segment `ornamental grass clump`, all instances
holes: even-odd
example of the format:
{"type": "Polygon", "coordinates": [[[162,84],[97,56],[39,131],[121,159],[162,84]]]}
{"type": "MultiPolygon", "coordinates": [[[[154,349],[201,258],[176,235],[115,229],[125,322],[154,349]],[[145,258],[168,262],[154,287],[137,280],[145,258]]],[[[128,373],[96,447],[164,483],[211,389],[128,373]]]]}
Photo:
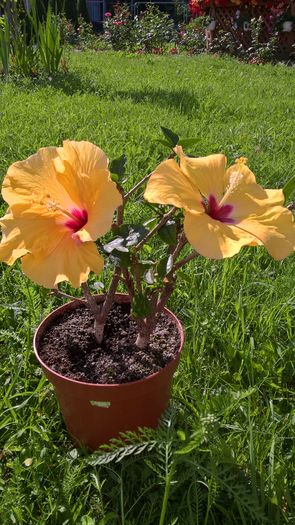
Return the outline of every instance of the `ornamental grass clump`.
{"type": "Polygon", "coordinates": [[[146,348],[159,317],[176,286],[178,270],[190,261],[198,257],[222,259],[234,256],[245,246],[263,246],[274,260],[282,260],[295,250],[295,227],[292,211],[285,206],[286,197],[294,190],[294,180],[287,184],[285,192],[280,189],[265,190],[258,184],[244,157],[240,158],[231,166],[227,167],[227,158],[221,153],[198,158],[187,156],[181,147],[192,140],[182,140],[169,130],[163,128],[165,136],[164,144],[170,148],[169,158],[165,160],[128,191],[124,191],[121,182],[124,172],[125,160],[124,156],[111,162],[100,148],[88,142],[65,141],[62,147],[43,148],[26,160],[16,162],[10,166],[3,182],[2,194],[9,207],[7,213],[0,221],[3,233],[0,249],[0,260],[12,265],[17,259],[21,259],[22,271],[36,283],[67,297],[58,287],[61,282],[68,281],[75,288],[82,287],[84,301],[93,314],[95,321],[95,333],[98,343],[102,342],[106,320],[114,302],[117,288],[123,285],[130,298],[131,314],[137,326],[136,346],[146,348]],[[110,286],[102,302],[98,304],[87,283],[90,272],[101,273],[105,260],[113,270],[110,286]],[[125,222],[125,213],[130,197],[140,193],[145,184],[144,198],[151,217],[145,224],[125,222]],[[164,245],[160,259],[153,258],[153,242],[156,237],[164,245]]]}

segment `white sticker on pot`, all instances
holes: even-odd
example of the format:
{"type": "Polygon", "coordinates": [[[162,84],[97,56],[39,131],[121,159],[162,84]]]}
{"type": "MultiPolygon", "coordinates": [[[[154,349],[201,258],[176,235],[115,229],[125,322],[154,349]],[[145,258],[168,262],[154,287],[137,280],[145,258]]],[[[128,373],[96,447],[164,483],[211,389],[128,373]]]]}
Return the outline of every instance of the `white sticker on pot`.
{"type": "Polygon", "coordinates": [[[95,406],[103,408],[109,408],[111,406],[111,402],[109,401],[102,401],[90,400],[90,404],[93,406],[95,406]]]}

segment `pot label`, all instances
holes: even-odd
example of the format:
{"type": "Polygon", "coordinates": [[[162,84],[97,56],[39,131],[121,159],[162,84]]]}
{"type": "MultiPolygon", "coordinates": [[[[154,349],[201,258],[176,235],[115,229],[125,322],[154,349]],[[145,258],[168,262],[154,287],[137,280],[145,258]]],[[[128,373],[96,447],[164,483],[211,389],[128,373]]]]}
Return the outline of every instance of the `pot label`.
{"type": "Polygon", "coordinates": [[[111,402],[109,401],[102,401],[90,400],[90,404],[93,406],[95,406],[103,408],[109,408],[111,406],[111,402]]]}

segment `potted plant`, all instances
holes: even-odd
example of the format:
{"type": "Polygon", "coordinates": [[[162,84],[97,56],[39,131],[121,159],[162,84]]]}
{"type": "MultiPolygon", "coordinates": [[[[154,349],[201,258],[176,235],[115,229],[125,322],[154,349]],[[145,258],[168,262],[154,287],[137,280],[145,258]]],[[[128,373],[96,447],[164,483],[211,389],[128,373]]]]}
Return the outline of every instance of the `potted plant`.
{"type": "MultiPolygon", "coordinates": [[[[164,128],[164,144],[170,148],[170,156],[126,193],[120,181],[124,166],[124,157],[110,163],[102,150],[88,142],[65,141],[62,147],[43,148],[26,160],[11,165],[4,179],[2,193],[9,206],[7,214],[0,220],[3,232],[0,248],[0,259],[11,265],[21,258],[22,271],[35,282],[52,290],[56,294],[73,300],[51,313],[37,329],[34,340],[36,356],[49,380],[53,383],[68,430],[76,442],[94,449],[122,431],[135,430],[141,426],[155,426],[168,403],[172,377],[178,363],[183,341],[183,331],[178,319],[165,307],[177,284],[177,271],[190,261],[200,256],[216,259],[231,257],[248,245],[263,245],[274,259],[281,260],[294,251],[295,230],[292,212],[284,207],[285,197],[282,190],[265,190],[257,183],[244,158],[237,159],[233,166],[226,168],[226,157],[221,154],[198,158],[185,156],[178,135],[164,128]],[[144,197],[151,217],[143,224],[126,222],[125,217],[126,206],[146,182],[144,197]],[[108,291],[94,296],[87,282],[91,271],[99,275],[105,262],[113,271],[108,291]],[[59,283],[69,281],[75,289],[81,287],[83,295],[76,298],[59,290],[59,283]],[[163,245],[157,256],[155,241],[156,237],[163,245]],[[125,294],[117,294],[119,288],[125,290],[125,294]]],[[[292,183],[288,183],[288,194],[292,189],[292,183]]]]}

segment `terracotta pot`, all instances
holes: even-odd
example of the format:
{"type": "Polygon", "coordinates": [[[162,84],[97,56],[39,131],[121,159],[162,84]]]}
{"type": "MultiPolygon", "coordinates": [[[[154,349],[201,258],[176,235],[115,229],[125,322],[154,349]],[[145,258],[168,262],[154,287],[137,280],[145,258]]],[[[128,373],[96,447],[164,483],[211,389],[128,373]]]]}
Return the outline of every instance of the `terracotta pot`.
{"type": "MultiPolygon", "coordinates": [[[[137,381],[119,384],[96,384],[82,382],[65,377],[52,370],[43,362],[38,353],[42,336],[48,327],[52,323],[66,311],[75,309],[82,304],[77,301],[73,301],[56,309],[42,321],[36,331],[34,339],[34,349],[37,359],[49,381],[53,384],[64,420],[68,431],[76,444],[86,446],[93,450],[106,443],[112,438],[118,437],[120,432],[131,430],[135,431],[140,427],[146,427],[155,428],[161,415],[168,406],[173,375],[178,365],[184,339],[183,329],[180,322],[171,311],[165,308],[165,314],[173,319],[180,336],[180,346],[174,359],[158,372],[137,381]]],[[[129,302],[129,296],[117,293],[116,298],[117,303],[129,302]]]]}

